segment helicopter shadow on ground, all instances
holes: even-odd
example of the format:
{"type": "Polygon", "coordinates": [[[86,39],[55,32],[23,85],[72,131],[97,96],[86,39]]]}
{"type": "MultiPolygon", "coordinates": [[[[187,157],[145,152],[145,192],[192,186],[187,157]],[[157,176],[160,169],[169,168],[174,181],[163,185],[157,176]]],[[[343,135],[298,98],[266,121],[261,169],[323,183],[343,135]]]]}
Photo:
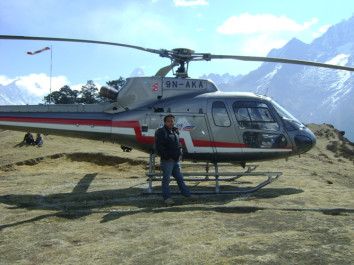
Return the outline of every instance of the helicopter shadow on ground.
{"type": "Polygon", "coordinates": [[[290,208],[266,207],[244,206],[222,206],[233,200],[240,200],[244,199],[248,200],[257,199],[267,199],[287,195],[297,194],[303,192],[303,191],[299,189],[285,188],[281,189],[273,188],[263,188],[261,193],[260,191],[250,194],[245,197],[238,195],[217,195],[201,196],[194,202],[185,202],[182,197],[175,199],[176,205],[172,207],[163,205],[159,207],[154,207],[150,206],[144,208],[126,211],[111,211],[102,217],[101,223],[112,221],[128,215],[139,213],[151,213],[174,212],[201,211],[206,212],[210,211],[214,212],[236,214],[249,214],[265,210],[275,210],[287,212],[319,212],[324,214],[333,216],[340,215],[354,214],[354,209],[337,208],[333,209],[317,208],[290,208]]]}
{"type": "Polygon", "coordinates": [[[210,211],[214,212],[236,214],[249,214],[265,210],[275,210],[287,212],[319,212],[324,214],[333,216],[342,215],[354,214],[354,209],[337,208],[333,209],[319,208],[290,208],[266,207],[244,206],[222,206],[231,201],[238,200],[268,199],[288,195],[298,194],[304,191],[300,189],[286,188],[263,188],[257,192],[241,195],[223,194],[205,195],[197,196],[197,200],[194,202],[186,202],[182,196],[177,197],[175,206],[166,206],[161,203],[159,207],[154,207],[151,205],[140,209],[119,211],[110,211],[109,213],[102,217],[101,223],[112,221],[128,215],[139,213],[154,213],[171,212],[202,211],[206,212],[210,211]]]}
{"type": "Polygon", "coordinates": [[[52,213],[40,215],[26,220],[19,221],[9,224],[0,225],[0,231],[5,228],[38,221],[46,218],[55,217],[70,219],[76,219],[96,213],[108,213],[102,217],[101,223],[111,221],[129,215],[140,213],[179,212],[192,211],[211,211],[229,213],[250,213],[267,209],[260,207],[236,207],[222,206],[233,200],[242,199],[242,196],[248,200],[250,197],[267,199],[285,195],[297,194],[303,192],[302,190],[289,188],[280,189],[274,188],[264,188],[260,191],[246,195],[221,195],[198,196],[196,201],[191,202],[184,201],[182,196],[175,196],[177,204],[175,207],[166,207],[163,203],[161,196],[153,195],[142,195],[142,189],[134,186],[127,188],[95,191],[89,192],[88,189],[98,173],[86,174],[76,185],[71,192],[50,194],[48,195],[6,195],[0,196],[0,204],[12,205],[8,209],[46,210],[48,210],[52,213]],[[107,208],[120,206],[130,206],[134,209],[128,210],[113,210],[107,208]]]}
{"type": "Polygon", "coordinates": [[[26,143],[22,141],[23,142],[20,142],[13,146],[13,148],[18,148],[25,147],[34,146],[30,144],[28,144],[26,143]]]}

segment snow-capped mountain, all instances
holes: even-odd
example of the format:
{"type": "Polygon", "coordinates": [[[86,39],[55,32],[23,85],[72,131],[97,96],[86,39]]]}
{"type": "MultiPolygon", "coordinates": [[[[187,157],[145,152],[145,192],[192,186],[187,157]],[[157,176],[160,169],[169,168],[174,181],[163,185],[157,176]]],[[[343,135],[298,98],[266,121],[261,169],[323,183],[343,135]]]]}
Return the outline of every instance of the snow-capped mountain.
{"type": "Polygon", "coordinates": [[[202,77],[199,77],[203,79],[208,79],[212,80],[215,84],[217,84],[219,88],[221,88],[226,91],[229,90],[231,90],[232,92],[234,82],[242,78],[242,75],[240,74],[236,76],[231,75],[228,73],[222,75],[218,74],[210,73],[212,74],[200,76],[202,77]]]}
{"type": "MultiPolygon", "coordinates": [[[[214,80],[222,91],[248,91],[267,95],[273,98],[291,113],[300,120],[305,123],[329,123],[334,125],[338,129],[346,131],[346,137],[354,141],[354,72],[306,66],[271,63],[263,63],[259,68],[231,83],[226,86],[216,80],[214,80]]],[[[266,56],[273,57],[295,59],[350,66],[354,67],[354,16],[348,20],[344,21],[329,28],[327,32],[320,37],[316,39],[310,44],[306,44],[295,38],[290,41],[283,47],[279,49],[274,49],[266,56]]]]}
{"type": "Polygon", "coordinates": [[[35,104],[42,103],[43,97],[38,96],[30,93],[27,89],[17,86],[16,83],[16,79],[9,83],[10,84],[2,85],[0,83],[0,105],[16,105],[35,104]]]}
{"type": "Polygon", "coordinates": [[[130,76],[131,77],[140,77],[144,76],[144,70],[141,68],[138,68],[134,69],[130,76]]]}

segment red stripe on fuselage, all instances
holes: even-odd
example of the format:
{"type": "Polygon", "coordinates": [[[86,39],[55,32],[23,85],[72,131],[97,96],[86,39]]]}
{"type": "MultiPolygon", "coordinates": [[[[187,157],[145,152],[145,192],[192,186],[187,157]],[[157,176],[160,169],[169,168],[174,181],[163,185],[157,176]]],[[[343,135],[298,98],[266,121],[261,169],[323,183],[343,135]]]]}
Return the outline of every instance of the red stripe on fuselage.
{"type": "MultiPolygon", "coordinates": [[[[133,128],[138,142],[145,144],[153,144],[154,140],[154,137],[148,136],[143,136],[140,127],[139,121],[115,121],[109,120],[75,119],[53,118],[45,118],[23,117],[0,117],[0,121],[18,122],[43,123],[75,125],[99,126],[125,128],[133,128]]],[[[248,146],[244,144],[240,143],[216,142],[201,140],[192,140],[195,147],[212,147],[235,148],[248,148],[248,146]]],[[[276,148],[263,148],[266,149],[292,149],[292,147],[278,147],[276,148]]],[[[181,145],[186,146],[184,139],[181,139],[181,145]]]]}
{"type": "Polygon", "coordinates": [[[143,136],[140,128],[140,124],[139,121],[112,121],[112,127],[118,127],[133,128],[138,142],[140,143],[149,144],[153,144],[154,140],[154,137],[147,136],[143,136]]]}
{"type": "Polygon", "coordinates": [[[218,142],[214,142],[202,140],[193,140],[193,142],[194,146],[205,147],[220,147],[231,148],[235,148],[248,147],[244,144],[236,143],[218,142]]]}

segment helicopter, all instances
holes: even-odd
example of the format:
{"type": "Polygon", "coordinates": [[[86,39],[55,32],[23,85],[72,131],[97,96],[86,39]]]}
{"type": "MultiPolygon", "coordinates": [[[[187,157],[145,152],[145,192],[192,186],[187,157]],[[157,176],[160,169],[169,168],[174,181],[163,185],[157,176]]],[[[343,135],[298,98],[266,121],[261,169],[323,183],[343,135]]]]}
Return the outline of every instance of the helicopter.
{"type": "MultiPolygon", "coordinates": [[[[195,61],[208,61],[216,59],[226,59],[246,61],[256,61],[293,64],[322,67],[347,71],[354,71],[352,67],[289,59],[264,57],[229,55],[216,55],[208,53],[197,53],[193,50],[185,48],[168,49],[153,49],[120,43],[79,39],[4,35],[0,35],[0,39],[76,42],[118,46],[155,54],[170,60],[170,64],[159,69],[154,76],[127,78],[125,84],[118,90],[111,87],[103,86],[99,94],[107,98],[110,102],[95,104],[51,105],[0,106],[0,129],[48,134],[114,142],[128,148],[136,149],[150,154],[150,166],[153,160],[152,156],[155,130],[163,126],[163,118],[168,114],[175,115],[175,125],[179,132],[185,160],[209,162],[215,164],[216,172],[212,176],[217,176],[217,163],[228,163],[239,164],[244,167],[249,162],[287,158],[307,152],[316,145],[316,138],[312,131],[272,99],[266,96],[247,92],[221,92],[211,80],[189,78],[188,73],[189,63],[195,61]],[[172,70],[175,77],[165,77],[172,70]]],[[[150,168],[150,176],[157,176],[150,168]]],[[[268,179],[268,184],[273,179],[268,179]]]]}

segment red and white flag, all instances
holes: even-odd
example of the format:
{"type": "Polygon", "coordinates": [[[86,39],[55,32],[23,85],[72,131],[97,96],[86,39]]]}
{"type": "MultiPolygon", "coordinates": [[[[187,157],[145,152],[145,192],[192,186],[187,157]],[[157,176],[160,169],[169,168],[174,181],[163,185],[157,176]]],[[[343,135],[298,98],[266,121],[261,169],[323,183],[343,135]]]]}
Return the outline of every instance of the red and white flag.
{"type": "Polygon", "coordinates": [[[32,55],[34,55],[47,50],[51,50],[50,49],[49,47],[46,47],[40,50],[38,50],[34,52],[27,52],[27,54],[32,55]]]}

